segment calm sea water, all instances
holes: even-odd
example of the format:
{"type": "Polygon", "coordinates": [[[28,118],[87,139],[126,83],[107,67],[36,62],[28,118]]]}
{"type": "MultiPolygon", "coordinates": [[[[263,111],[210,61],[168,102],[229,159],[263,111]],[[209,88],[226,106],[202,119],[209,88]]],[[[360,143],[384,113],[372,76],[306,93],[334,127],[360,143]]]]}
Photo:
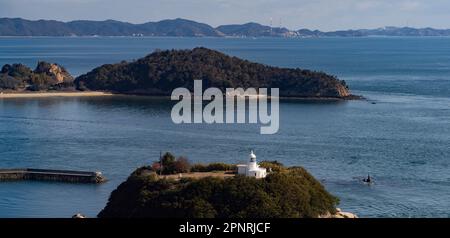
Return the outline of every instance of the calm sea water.
{"type": "Polygon", "coordinates": [[[24,167],[90,170],[101,170],[111,181],[101,185],[82,185],[40,182],[16,182],[0,183],[0,217],[69,217],[79,211],[93,218],[104,206],[111,191],[137,167],[157,160],[160,151],[170,151],[178,155],[184,155],[196,162],[223,161],[233,163],[245,161],[250,149],[254,149],[259,160],[278,160],[287,165],[300,165],[305,167],[333,193],[341,199],[340,207],[364,217],[450,217],[450,38],[339,38],[317,39],[236,39],[199,38],[0,38],[0,65],[18,62],[34,67],[39,59],[63,64],[73,75],[83,74],[98,65],[143,57],[155,49],[186,48],[204,46],[216,49],[232,55],[267,64],[286,67],[299,67],[325,71],[346,80],[354,93],[366,96],[370,101],[328,102],[281,102],[280,132],[275,135],[259,135],[259,125],[174,125],[170,118],[171,102],[159,99],[127,97],[47,99],[0,99],[0,168],[24,167]],[[359,181],[369,173],[377,180],[373,186],[366,186],[359,181]]]}

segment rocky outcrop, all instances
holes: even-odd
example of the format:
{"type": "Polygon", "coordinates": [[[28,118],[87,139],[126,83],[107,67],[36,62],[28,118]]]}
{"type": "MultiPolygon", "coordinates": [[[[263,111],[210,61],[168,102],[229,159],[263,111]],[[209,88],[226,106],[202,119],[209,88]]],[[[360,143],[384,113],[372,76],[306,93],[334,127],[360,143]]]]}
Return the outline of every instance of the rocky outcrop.
{"type": "Polygon", "coordinates": [[[329,213],[319,216],[319,218],[332,218],[337,219],[341,218],[350,219],[355,219],[359,217],[355,214],[348,212],[343,212],[340,208],[336,208],[336,213],[334,214],[329,213]]]}
{"type": "Polygon", "coordinates": [[[41,61],[42,62],[38,62],[38,64],[35,70],[34,69],[34,73],[39,73],[37,74],[43,73],[51,77],[53,81],[57,84],[69,82],[72,82],[74,79],[68,72],[65,68],[54,63],[49,63],[41,61]]]}
{"type": "Polygon", "coordinates": [[[22,91],[29,90],[34,91],[51,90],[55,90],[72,87],[74,79],[65,68],[57,64],[45,62],[38,62],[38,64],[34,71],[22,64],[13,64],[11,65],[7,64],[2,67],[0,74],[0,90],[9,90],[22,91]]]}
{"type": "Polygon", "coordinates": [[[343,82],[339,85],[336,85],[336,91],[338,96],[341,97],[347,97],[351,96],[351,95],[347,86],[345,82],[346,81],[341,81],[343,82]]]}

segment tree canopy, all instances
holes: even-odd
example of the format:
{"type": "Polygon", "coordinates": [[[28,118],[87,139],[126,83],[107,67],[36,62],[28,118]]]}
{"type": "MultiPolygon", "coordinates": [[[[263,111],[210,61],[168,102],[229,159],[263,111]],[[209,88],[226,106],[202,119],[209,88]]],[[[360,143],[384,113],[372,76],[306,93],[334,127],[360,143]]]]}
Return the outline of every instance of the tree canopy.
{"type": "Polygon", "coordinates": [[[304,169],[299,167],[282,169],[278,172],[273,172],[263,179],[257,179],[238,175],[230,178],[223,178],[209,177],[197,179],[192,178],[170,179],[161,178],[149,168],[144,167],[137,170],[111,194],[107,205],[97,216],[103,218],[114,217],[187,218],[314,218],[329,212],[334,214],[338,199],[327,192],[323,186],[311,175],[304,169]]]}
{"type": "Polygon", "coordinates": [[[194,80],[202,80],[203,88],[216,87],[224,92],[226,88],[250,88],[280,88],[280,96],[291,97],[332,97],[341,98],[351,96],[345,82],[325,73],[299,69],[280,68],[252,62],[229,56],[217,51],[201,47],[190,50],[173,50],[157,51],[145,57],[132,62],[123,62],[116,64],[106,64],[78,77],[75,82],[79,90],[103,90],[135,94],[164,95],[170,95],[173,89],[183,87],[193,91],[194,80]]]}

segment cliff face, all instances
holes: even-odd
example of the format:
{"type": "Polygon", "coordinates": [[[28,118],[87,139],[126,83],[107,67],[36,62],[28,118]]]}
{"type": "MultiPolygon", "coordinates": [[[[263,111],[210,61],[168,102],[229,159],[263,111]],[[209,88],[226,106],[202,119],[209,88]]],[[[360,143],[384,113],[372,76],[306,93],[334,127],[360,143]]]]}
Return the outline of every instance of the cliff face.
{"type": "Polygon", "coordinates": [[[41,74],[45,74],[49,76],[56,84],[60,84],[66,82],[72,82],[74,79],[68,72],[65,68],[53,63],[42,62],[38,62],[38,64],[35,70],[34,69],[34,73],[41,74]]]}
{"type": "Polygon", "coordinates": [[[64,67],[55,64],[44,62],[38,62],[36,69],[32,70],[26,66],[21,64],[13,64],[11,65],[7,64],[2,67],[0,74],[0,89],[6,90],[5,89],[21,91],[26,90],[30,90],[35,91],[42,90],[59,89],[72,86],[74,79],[67,71],[64,67]]]}
{"type": "Polygon", "coordinates": [[[336,92],[338,97],[350,97],[351,95],[348,88],[345,83],[346,82],[342,83],[338,85],[336,85],[336,92]]]}
{"type": "Polygon", "coordinates": [[[251,62],[224,54],[220,52],[204,48],[196,48],[192,50],[172,50],[155,52],[145,57],[130,63],[126,62],[104,65],[95,69],[88,73],[80,76],[74,81],[79,90],[103,90],[127,93],[157,95],[170,95],[173,89],[183,87],[193,90],[193,82],[197,79],[203,81],[203,87],[217,87],[223,91],[227,88],[247,88],[251,87],[258,88],[280,88],[280,96],[289,97],[318,97],[345,98],[351,96],[345,82],[325,73],[299,69],[279,68],[251,62]]]}

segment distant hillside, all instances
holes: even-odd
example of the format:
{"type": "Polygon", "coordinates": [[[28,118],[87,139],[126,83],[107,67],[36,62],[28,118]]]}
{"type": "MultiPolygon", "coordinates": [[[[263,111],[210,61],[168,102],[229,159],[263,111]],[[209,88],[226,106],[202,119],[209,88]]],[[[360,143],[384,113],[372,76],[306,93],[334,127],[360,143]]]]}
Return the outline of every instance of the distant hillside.
{"type": "Polygon", "coordinates": [[[92,36],[96,35],[101,36],[131,36],[135,35],[150,36],[185,36],[189,37],[202,36],[222,36],[222,34],[212,27],[206,24],[196,22],[182,19],[166,20],[155,22],[150,22],[142,24],[134,24],[111,20],[101,21],[73,21],[65,23],[64,22],[45,20],[31,21],[18,18],[0,18],[0,36],[92,36]]]}
{"type": "Polygon", "coordinates": [[[186,37],[254,37],[353,37],[376,36],[450,36],[450,30],[446,29],[442,30],[430,28],[423,28],[419,29],[407,27],[387,27],[374,29],[347,30],[326,32],[315,30],[304,29],[296,30],[290,30],[286,28],[265,26],[257,23],[252,23],[228,25],[223,25],[216,28],[206,24],[184,19],[163,20],[156,22],[149,22],[141,24],[135,24],[111,20],[101,21],[95,21],[81,20],[68,22],[64,22],[51,20],[42,20],[32,21],[19,18],[0,18],[0,36],[163,36],[186,37]]]}
{"type": "Polygon", "coordinates": [[[104,65],[76,78],[75,83],[79,90],[100,90],[134,94],[159,95],[170,95],[174,88],[183,87],[193,91],[193,84],[196,79],[203,80],[204,87],[217,87],[224,91],[228,88],[235,88],[239,87],[246,88],[252,87],[259,88],[280,88],[280,96],[291,97],[310,97],[321,98],[325,97],[338,98],[346,98],[351,97],[345,82],[324,73],[298,69],[279,68],[251,62],[234,57],[228,56],[220,52],[204,48],[196,48],[192,50],[174,50],[158,51],[135,61],[104,65]]]}
{"type": "Polygon", "coordinates": [[[297,31],[297,36],[302,37],[355,37],[378,36],[417,36],[450,36],[450,29],[442,30],[430,28],[419,28],[421,29],[406,27],[386,27],[382,28],[372,29],[348,30],[327,32],[317,31],[312,31],[308,29],[302,29],[297,31]]]}
{"type": "Polygon", "coordinates": [[[273,28],[256,23],[246,23],[248,24],[224,25],[215,28],[227,36],[242,36],[251,37],[272,36],[289,36],[290,32],[287,28],[273,28]]]}

